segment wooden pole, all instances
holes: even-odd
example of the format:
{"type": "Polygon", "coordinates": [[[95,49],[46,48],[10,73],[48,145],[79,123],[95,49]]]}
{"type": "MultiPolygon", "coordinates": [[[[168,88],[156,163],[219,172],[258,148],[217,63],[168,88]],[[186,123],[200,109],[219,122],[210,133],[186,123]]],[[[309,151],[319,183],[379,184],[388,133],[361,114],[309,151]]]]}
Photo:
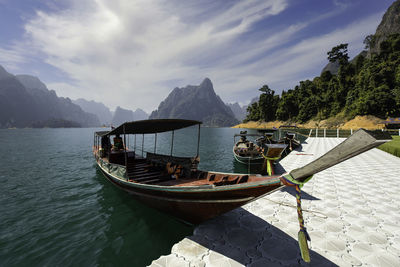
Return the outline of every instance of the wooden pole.
{"type": "Polygon", "coordinates": [[[173,129],[172,134],[171,149],[170,156],[172,156],[173,152],[174,137],[174,131],[173,129]]]}
{"type": "Polygon", "coordinates": [[[127,158],[126,143],[126,137],[125,128],[125,124],[123,125],[124,141],[123,147],[124,149],[125,165],[126,167],[127,165],[127,158]]]}
{"type": "Polygon", "coordinates": [[[157,138],[157,133],[155,133],[155,141],[154,150],[154,154],[156,154],[157,138]]]}
{"type": "Polygon", "coordinates": [[[144,155],[144,150],[143,152],[144,148],[144,133],[142,136],[142,158],[144,155]]]}
{"type": "Polygon", "coordinates": [[[197,149],[197,153],[196,157],[200,156],[199,155],[199,151],[200,141],[200,124],[198,124],[198,138],[197,149]]]}

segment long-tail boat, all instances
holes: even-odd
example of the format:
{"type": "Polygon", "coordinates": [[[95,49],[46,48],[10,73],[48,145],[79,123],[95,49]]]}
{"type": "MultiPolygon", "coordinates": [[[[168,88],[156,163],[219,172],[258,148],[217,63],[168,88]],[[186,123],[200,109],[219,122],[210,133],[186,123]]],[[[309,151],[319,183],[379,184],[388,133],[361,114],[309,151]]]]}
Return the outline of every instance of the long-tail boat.
{"type": "Polygon", "coordinates": [[[248,138],[262,138],[263,136],[259,134],[250,134],[246,131],[242,131],[238,134],[234,134],[234,139],[233,154],[236,161],[242,164],[249,165],[259,164],[263,164],[264,159],[260,152],[262,147],[258,145],[256,141],[251,140],[248,138]],[[235,139],[239,137],[239,141],[235,139]]]}
{"type": "Polygon", "coordinates": [[[110,131],[96,132],[94,136],[94,144],[93,151],[98,167],[107,179],[115,185],[131,194],[138,200],[150,206],[174,216],[186,222],[197,224],[212,218],[248,203],[288,185],[286,177],[290,177],[293,182],[300,183],[305,181],[314,174],[377,146],[389,140],[390,136],[381,133],[359,130],[343,142],[316,160],[300,168],[293,170],[288,174],[267,176],[203,171],[197,168],[199,161],[200,127],[201,122],[190,120],[166,119],[127,122],[110,131]],[[172,131],[171,155],[166,155],[147,152],[145,156],[141,156],[134,151],[128,150],[125,145],[127,135],[135,135],[154,134],[156,138],[158,133],[167,132],[172,131]],[[198,135],[197,154],[192,157],[177,157],[172,155],[174,133],[177,129],[198,125],[198,135]],[[112,147],[110,139],[114,135],[118,143],[123,135],[123,145],[118,147],[112,147]]]}

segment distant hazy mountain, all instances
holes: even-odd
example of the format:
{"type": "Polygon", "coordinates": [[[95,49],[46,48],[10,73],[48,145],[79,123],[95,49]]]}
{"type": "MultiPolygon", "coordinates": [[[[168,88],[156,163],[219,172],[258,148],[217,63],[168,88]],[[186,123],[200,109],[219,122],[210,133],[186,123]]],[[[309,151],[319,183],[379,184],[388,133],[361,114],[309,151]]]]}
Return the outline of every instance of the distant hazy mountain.
{"type": "Polygon", "coordinates": [[[13,76],[13,75],[9,73],[0,65],[0,80],[3,79],[8,78],[13,76]]]}
{"type": "Polygon", "coordinates": [[[243,110],[245,111],[245,115],[247,118],[247,110],[248,106],[252,105],[254,103],[259,101],[259,97],[254,97],[250,102],[248,105],[244,105],[243,108],[243,110]]]}
{"type": "Polygon", "coordinates": [[[37,78],[37,77],[29,75],[16,75],[15,77],[22,83],[29,93],[35,90],[40,90],[46,92],[48,92],[49,91],[46,85],[37,78]]]}
{"type": "Polygon", "coordinates": [[[332,74],[336,75],[338,74],[339,66],[339,62],[337,61],[333,62],[331,62],[327,63],[327,64],[323,69],[321,72],[321,74],[325,72],[325,71],[329,71],[332,74]]]}
{"type": "Polygon", "coordinates": [[[99,126],[100,123],[95,115],[84,112],[80,107],[76,105],[68,98],[57,97],[55,91],[51,90],[49,91],[45,85],[37,78],[29,75],[21,75],[15,76],[7,72],[4,68],[0,66],[0,128],[15,127],[31,127],[50,120],[56,120],[59,122],[67,121],[76,123],[83,127],[92,126],[99,126]]]}
{"type": "Polygon", "coordinates": [[[139,120],[145,120],[149,118],[149,114],[148,114],[143,110],[139,108],[138,108],[133,112],[134,114],[134,121],[139,120]]]}
{"type": "Polygon", "coordinates": [[[237,124],[238,122],[231,109],[227,106],[225,104],[215,92],[211,80],[207,78],[198,86],[189,85],[183,88],[175,88],[168,96],[165,100],[161,102],[157,110],[152,112],[149,119],[166,118],[176,118],[197,120],[202,121],[204,126],[231,126],[237,124]]]}
{"type": "MultiPolygon", "coordinates": [[[[334,61],[336,62],[330,62],[325,66],[321,72],[321,76],[325,71],[330,71],[331,74],[337,75],[339,70],[339,66],[340,66],[338,61],[334,61]]],[[[351,60],[349,62],[353,64],[356,64],[357,58],[360,57],[366,57],[367,55],[367,51],[363,51],[361,52],[351,60]]]]}
{"type": "Polygon", "coordinates": [[[149,116],[147,113],[140,109],[136,109],[135,111],[124,109],[118,106],[115,111],[112,120],[112,125],[114,126],[118,126],[123,123],[126,122],[140,120],[144,120],[148,118],[149,116]]]}
{"type": "Polygon", "coordinates": [[[112,121],[113,116],[111,112],[108,107],[106,107],[103,103],[92,101],[90,101],[80,98],[76,100],[73,100],[73,103],[79,105],[82,109],[84,111],[93,114],[97,115],[98,118],[103,125],[110,125],[112,121]]]}
{"type": "Polygon", "coordinates": [[[241,107],[238,102],[232,103],[234,104],[228,103],[227,105],[232,111],[236,119],[240,120],[238,121],[243,121],[243,120],[246,116],[246,111],[247,113],[245,106],[241,107]]]}

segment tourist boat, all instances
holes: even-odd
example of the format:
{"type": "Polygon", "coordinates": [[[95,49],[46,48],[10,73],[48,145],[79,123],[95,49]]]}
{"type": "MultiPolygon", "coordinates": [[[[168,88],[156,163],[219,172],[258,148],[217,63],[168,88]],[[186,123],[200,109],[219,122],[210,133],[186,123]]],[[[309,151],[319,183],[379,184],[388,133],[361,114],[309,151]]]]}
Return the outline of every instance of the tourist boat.
{"type": "Polygon", "coordinates": [[[301,143],[300,141],[296,139],[296,133],[294,132],[286,132],[285,136],[278,141],[279,144],[286,144],[287,146],[287,151],[285,152],[289,153],[293,150],[297,148],[301,145],[301,143]]]}
{"type": "Polygon", "coordinates": [[[387,136],[383,136],[363,130],[359,130],[346,140],[323,156],[301,168],[293,170],[288,174],[280,175],[265,176],[246,174],[225,173],[210,171],[202,171],[197,168],[199,161],[200,122],[191,120],[159,119],[127,122],[110,131],[95,132],[94,137],[94,144],[93,151],[98,167],[107,179],[116,186],[129,193],[135,198],[145,204],[174,216],[179,219],[192,224],[197,224],[217,216],[255,200],[266,194],[271,193],[287,185],[284,178],[289,175],[296,181],[303,182],[312,175],[351,157],[377,146],[388,140],[387,136]],[[172,131],[171,153],[167,155],[147,152],[146,155],[141,156],[134,150],[129,150],[126,146],[126,135],[135,135],[154,134],[156,145],[157,133],[172,131]],[[174,135],[174,131],[182,128],[198,125],[198,131],[197,154],[192,157],[177,157],[172,155],[174,135]],[[117,140],[123,136],[123,146],[119,148],[112,147],[110,139],[113,135],[117,140]]]}
{"type": "Polygon", "coordinates": [[[258,146],[263,147],[268,144],[276,144],[277,142],[274,138],[275,133],[271,131],[258,131],[262,133],[262,136],[256,139],[256,142],[258,146]]]}
{"type": "Polygon", "coordinates": [[[260,141],[263,137],[263,135],[257,134],[248,134],[247,131],[242,131],[238,134],[234,134],[234,139],[233,154],[236,161],[243,164],[248,165],[259,164],[263,164],[264,158],[261,153],[262,147],[257,144],[258,143],[248,139],[248,137],[253,138],[259,137],[256,139],[260,141]],[[236,141],[236,137],[240,137],[238,141],[236,141]]]}

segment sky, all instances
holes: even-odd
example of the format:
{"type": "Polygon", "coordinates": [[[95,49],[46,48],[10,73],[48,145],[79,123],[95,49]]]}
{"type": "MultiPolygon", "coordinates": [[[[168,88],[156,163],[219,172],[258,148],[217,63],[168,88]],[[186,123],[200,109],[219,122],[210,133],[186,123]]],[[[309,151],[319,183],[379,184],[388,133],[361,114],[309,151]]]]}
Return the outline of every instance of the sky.
{"type": "Polygon", "coordinates": [[[299,82],[319,75],[323,67],[328,63],[327,52],[340,43],[349,43],[349,57],[354,57],[364,49],[363,39],[368,35],[374,33],[385,12],[394,0],[273,0],[254,1],[222,0],[142,0],[0,0],[0,64],[11,74],[28,74],[36,76],[59,95],[73,99],[82,98],[103,103],[113,110],[118,106],[133,110],[140,108],[148,112],[155,110],[174,88],[200,84],[205,77],[210,78],[216,92],[225,102],[246,104],[253,98],[259,95],[258,89],[266,84],[277,93],[294,88],[299,82]]]}

